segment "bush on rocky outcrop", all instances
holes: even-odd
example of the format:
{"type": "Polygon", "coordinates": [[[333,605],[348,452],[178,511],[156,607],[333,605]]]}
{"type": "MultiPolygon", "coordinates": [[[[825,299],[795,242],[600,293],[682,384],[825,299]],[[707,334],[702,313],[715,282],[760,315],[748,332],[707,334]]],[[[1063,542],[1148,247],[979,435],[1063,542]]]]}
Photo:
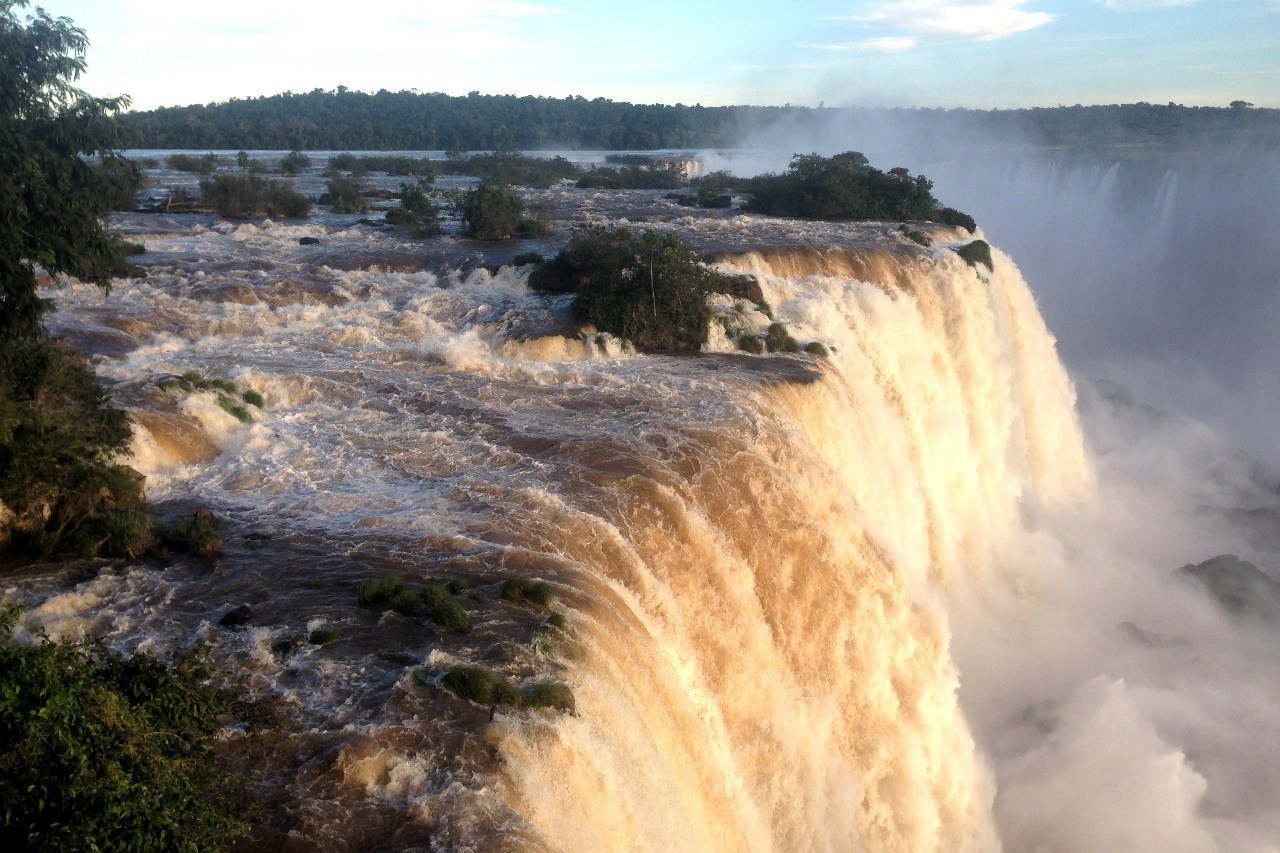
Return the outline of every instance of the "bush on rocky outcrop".
{"type": "Polygon", "coordinates": [[[529,284],[534,290],[577,294],[571,306],[575,319],[630,341],[640,350],[696,350],[706,341],[710,310],[705,299],[709,293],[724,293],[753,300],[762,297],[757,284],[751,277],[726,275],[699,263],[676,236],[649,231],[637,236],[625,229],[590,225],[576,231],[567,246],[553,259],[539,266],[530,276],[529,284]]]}
{"type": "Polygon", "coordinates": [[[255,174],[219,174],[200,182],[201,193],[205,203],[221,216],[230,219],[241,219],[264,215],[269,217],[300,218],[307,216],[311,208],[311,201],[280,182],[265,182],[255,174]]]}
{"type": "Polygon", "coordinates": [[[504,183],[496,179],[489,179],[463,196],[461,207],[463,231],[466,236],[481,240],[496,240],[507,239],[513,236],[528,237],[543,236],[549,229],[545,222],[525,215],[525,205],[504,183]]]}
{"type": "Polygon", "coordinates": [[[993,272],[994,266],[989,244],[981,240],[976,240],[956,250],[958,255],[971,266],[976,268],[979,263],[985,266],[993,272]]]}

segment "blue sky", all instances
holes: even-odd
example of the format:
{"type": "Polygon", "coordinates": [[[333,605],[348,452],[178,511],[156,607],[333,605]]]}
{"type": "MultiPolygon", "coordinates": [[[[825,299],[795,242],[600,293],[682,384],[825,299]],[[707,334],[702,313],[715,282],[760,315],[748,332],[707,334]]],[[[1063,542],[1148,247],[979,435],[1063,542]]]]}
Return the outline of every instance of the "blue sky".
{"type": "Polygon", "coordinates": [[[42,4],[51,14],[66,15],[87,31],[91,41],[83,87],[97,95],[130,94],[137,109],[344,85],[350,88],[602,97],[642,102],[1010,107],[1143,101],[1223,105],[1236,98],[1280,108],[1280,0],[867,0],[843,3],[796,0],[593,2],[582,0],[375,0],[362,4],[288,0],[225,0],[190,4],[171,0],[50,0],[42,4]]]}

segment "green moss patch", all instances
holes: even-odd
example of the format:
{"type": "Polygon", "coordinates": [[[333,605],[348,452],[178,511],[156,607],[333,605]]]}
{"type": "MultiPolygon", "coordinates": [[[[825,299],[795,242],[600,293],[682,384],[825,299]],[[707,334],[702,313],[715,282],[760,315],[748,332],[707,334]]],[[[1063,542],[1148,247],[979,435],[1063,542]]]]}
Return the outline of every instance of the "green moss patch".
{"type": "Polygon", "coordinates": [[[504,600],[516,603],[526,603],[541,607],[549,607],[556,599],[555,589],[552,584],[523,577],[514,577],[503,582],[501,589],[501,595],[504,600]]]}

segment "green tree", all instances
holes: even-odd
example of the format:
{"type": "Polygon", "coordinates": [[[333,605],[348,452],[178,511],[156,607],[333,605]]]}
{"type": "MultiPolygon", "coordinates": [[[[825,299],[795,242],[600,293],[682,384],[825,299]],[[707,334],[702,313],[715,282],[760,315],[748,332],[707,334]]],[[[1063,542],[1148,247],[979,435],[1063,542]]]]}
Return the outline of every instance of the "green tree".
{"type": "Polygon", "coordinates": [[[35,265],[106,286],[123,259],[121,248],[105,234],[102,218],[118,195],[117,183],[111,176],[122,169],[95,169],[88,158],[119,159],[113,152],[124,144],[123,131],[113,116],[127,105],[127,98],[93,98],[73,85],[85,69],[86,34],[66,18],[54,18],[38,8],[23,21],[18,14],[27,0],[0,0],[0,129],[0,338],[37,338],[42,335],[41,316],[51,306],[36,293],[35,265]]]}
{"type": "Polygon", "coordinates": [[[465,234],[476,239],[485,240],[507,239],[518,231],[524,212],[524,204],[506,185],[495,179],[489,179],[464,196],[462,204],[462,217],[465,234]]]}
{"type": "Polygon", "coordinates": [[[72,85],[84,68],[85,34],[65,18],[54,19],[38,9],[23,21],[17,16],[25,1],[0,0],[0,173],[0,519],[0,549],[13,548],[46,555],[61,549],[92,556],[104,551],[135,558],[152,545],[151,524],[143,513],[140,483],[112,460],[127,447],[130,431],[124,414],[112,408],[86,361],[48,340],[40,318],[52,306],[37,294],[35,269],[66,273],[106,286],[112,273],[123,266],[123,245],[104,234],[103,218],[137,170],[111,152],[123,139],[112,114],[124,105],[124,98],[92,99],[72,85]]]}

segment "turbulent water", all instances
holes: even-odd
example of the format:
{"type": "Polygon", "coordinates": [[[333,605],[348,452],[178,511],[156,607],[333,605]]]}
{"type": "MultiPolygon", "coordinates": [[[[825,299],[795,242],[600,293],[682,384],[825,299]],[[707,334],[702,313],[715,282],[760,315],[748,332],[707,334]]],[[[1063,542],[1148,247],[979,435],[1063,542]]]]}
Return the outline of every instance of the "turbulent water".
{"type": "MultiPolygon", "coordinates": [[[[205,504],[228,520],[226,556],[214,563],[180,559],[171,566],[94,566],[20,577],[8,594],[32,602],[31,620],[58,636],[98,630],[126,649],[157,650],[206,638],[257,694],[280,697],[299,724],[244,752],[233,734],[223,750],[245,768],[267,769],[259,790],[271,813],[258,842],[335,849],[768,850],[999,850],[1166,850],[1263,847],[1275,810],[1234,796],[1241,775],[1224,766],[1214,826],[1200,825],[1203,778],[1182,762],[1130,770],[1128,808],[1158,826],[1166,803],[1183,823],[1147,835],[1147,822],[1076,834],[1076,789],[1089,774],[1054,775],[1041,766],[1077,724],[1091,734],[1099,702],[1122,718],[1111,730],[1126,738],[1126,689],[1090,680],[1104,663],[1070,669],[1026,636],[1027,620],[1080,611],[1074,599],[1055,609],[1041,562],[1065,567],[1088,548],[1080,529],[1107,516],[1075,408],[1075,392],[1017,266],[996,250],[994,270],[969,266],[952,251],[962,235],[940,228],[924,249],[887,226],[802,225],[727,214],[693,215],[649,195],[552,190],[541,197],[564,217],[632,217],[639,196],[659,227],[675,231],[725,269],[755,274],[774,313],[801,342],[822,341],[831,358],[736,354],[716,323],[706,352],[696,356],[637,355],[622,341],[568,329],[565,300],[528,292],[527,269],[479,267],[467,242],[448,237],[429,248],[338,217],[306,225],[224,223],[196,216],[128,215],[115,224],[145,245],[145,277],[117,281],[109,295],[73,281],[53,284],[54,328],[88,351],[137,425],[133,463],[148,476],[149,496],[172,514],[205,504]],[[456,637],[425,621],[357,608],[352,585],[391,570],[415,581],[462,579],[474,630],[456,637]],[[553,677],[573,688],[577,712],[494,712],[465,704],[439,687],[437,678],[458,661],[493,666],[523,685],[553,677]],[[230,379],[265,396],[265,408],[243,425],[205,392],[174,398],[156,382],[189,369],[230,379]],[[543,610],[502,600],[497,585],[516,574],[554,582],[569,635],[546,630],[543,610]],[[254,610],[244,631],[216,628],[219,615],[242,602],[254,610]],[[340,629],[343,639],[322,648],[290,641],[320,626],[340,629]]],[[[719,298],[716,309],[731,325],[767,327],[755,305],[719,298]]],[[[1128,598],[1100,618],[1144,630],[1128,598]]],[[[1168,725],[1147,734],[1154,753],[1177,752],[1168,725]]],[[[1207,598],[1192,609],[1219,630],[1207,598]]],[[[1086,749],[1110,749],[1105,731],[1086,749]]]]}

